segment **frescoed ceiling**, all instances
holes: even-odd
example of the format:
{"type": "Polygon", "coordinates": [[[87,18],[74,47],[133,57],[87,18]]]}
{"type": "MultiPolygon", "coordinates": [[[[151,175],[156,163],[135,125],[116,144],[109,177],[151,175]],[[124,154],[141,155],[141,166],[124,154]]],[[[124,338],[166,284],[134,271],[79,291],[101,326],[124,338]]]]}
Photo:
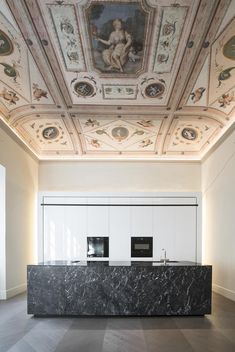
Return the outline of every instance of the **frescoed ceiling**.
{"type": "Polygon", "coordinates": [[[51,159],[114,159],[201,160],[235,123],[235,0],[94,0],[0,0],[0,117],[40,160],[51,159]]]}

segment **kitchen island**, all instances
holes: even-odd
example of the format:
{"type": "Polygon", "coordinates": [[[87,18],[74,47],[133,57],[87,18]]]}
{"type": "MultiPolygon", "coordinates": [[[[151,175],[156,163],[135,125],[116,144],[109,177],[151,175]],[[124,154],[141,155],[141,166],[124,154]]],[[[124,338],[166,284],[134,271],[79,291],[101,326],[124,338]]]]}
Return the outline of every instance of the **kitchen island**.
{"type": "Polygon", "coordinates": [[[55,261],[57,262],[46,262],[27,266],[28,286],[28,314],[39,316],[57,315],[62,316],[66,315],[91,316],[138,316],[203,315],[211,313],[212,273],[212,266],[189,262],[168,262],[164,264],[160,262],[138,262],[134,261],[130,262],[88,261],[66,262],[55,261]]]}

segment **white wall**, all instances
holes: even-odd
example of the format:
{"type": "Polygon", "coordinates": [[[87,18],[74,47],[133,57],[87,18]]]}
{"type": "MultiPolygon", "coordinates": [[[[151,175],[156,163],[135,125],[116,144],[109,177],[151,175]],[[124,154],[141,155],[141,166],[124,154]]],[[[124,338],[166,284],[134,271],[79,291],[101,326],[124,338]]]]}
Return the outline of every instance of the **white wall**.
{"type": "Polygon", "coordinates": [[[36,213],[36,197],[38,185],[38,164],[10,135],[6,132],[6,128],[0,122],[0,162],[6,169],[6,289],[5,296],[10,297],[26,289],[26,264],[34,262],[34,254],[36,221],[35,217],[36,213]]]}
{"type": "Polygon", "coordinates": [[[203,203],[204,212],[203,240],[204,244],[203,253],[204,262],[213,265],[213,280],[214,290],[226,296],[231,299],[235,300],[235,207],[234,203],[235,199],[235,130],[228,137],[202,164],[202,181],[203,203]]]}
{"type": "Polygon", "coordinates": [[[40,162],[39,173],[39,191],[116,191],[114,192],[125,191],[129,192],[132,191],[142,192],[155,191],[183,191],[185,192],[190,191],[194,192],[201,191],[201,165],[197,162],[188,163],[178,162],[134,162],[90,161],[81,162],[57,161],[55,162],[46,161],[40,162]]]}
{"type": "Polygon", "coordinates": [[[6,238],[5,229],[5,169],[1,164],[0,167],[0,299],[4,299],[5,298],[6,286],[6,253],[5,236],[6,238]]]}

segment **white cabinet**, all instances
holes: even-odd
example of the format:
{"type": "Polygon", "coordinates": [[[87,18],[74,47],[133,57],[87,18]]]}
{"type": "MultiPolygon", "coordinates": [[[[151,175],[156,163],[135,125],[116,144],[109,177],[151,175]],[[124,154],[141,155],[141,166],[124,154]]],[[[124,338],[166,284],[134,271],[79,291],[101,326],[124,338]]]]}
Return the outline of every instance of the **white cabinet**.
{"type": "Polygon", "coordinates": [[[194,206],[155,206],[153,214],[154,230],[154,259],[159,260],[162,254],[163,247],[167,252],[167,257],[171,260],[183,260],[196,261],[196,214],[197,208],[194,206]]]}
{"type": "Polygon", "coordinates": [[[200,259],[200,237],[197,233],[197,219],[201,217],[197,213],[198,209],[195,205],[198,200],[194,197],[177,198],[171,197],[104,197],[77,197],[44,197],[44,203],[52,205],[43,207],[43,235],[40,241],[45,260],[84,260],[87,256],[87,236],[94,237],[109,236],[109,259],[115,261],[121,260],[125,261],[131,260],[131,236],[141,237],[148,236],[153,236],[153,260],[159,260],[162,254],[162,247],[167,251],[167,255],[170,260],[184,260],[195,261],[197,254],[200,259]],[[192,206],[183,206],[190,203],[192,206]]]}
{"type": "Polygon", "coordinates": [[[131,235],[135,237],[149,236],[153,236],[153,216],[152,199],[150,198],[133,198],[131,204],[132,202],[131,211],[131,235]]]}
{"type": "Polygon", "coordinates": [[[89,198],[87,203],[91,205],[96,204],[98,205],[93,206],[88,206],[87,209],[87,236],[93,237],[108,236],[109,228],[109,206],[106,205],[109,203],[109,199],[105,198],[89,198]]]}
{"type": "MultiPolygon", "coordinates": [[[[43,238],[44,256],[44,260],[71,260],[80,258],[85,260],[86,248],[86,239],[84,235],[87,231],[87,206],[68,206],[70,205],[63,206],[62,204],[66,204],[62,199],[61,201],[61,205],[53,206],[44,206],[44,234],[43,238]]],[[[87,201],[84,199],[80,199],[81,204],[87,201]]]]}
{"type": "Polygon", "coordinates": [[[130,260],[131,243],[130,242],[130,230],[131,226],[130,221],[130,207],[128,206],[122,207],[124,206],[110,206],[110,233],[109,246],[110,260],[117,261],[123,261],[130,260]]]}
{"type": "Polygon", "coordinates": [[[64,238],[64,207],[52,206],[44,207],[44,230],[43,243],[44,253],[43,257],[45,261],[50,260],[56,260],[63,259],[64,255],[63,251],[65,247],[61,242],[64,238]]]}
{"type": "Polygon", "coordinates": [[[86,237],[85,235],[87,231],[87,206],[65,206],[64,230],[64,235],[65,253],[65,257],[67,260],[86,259],[86,252],[87,248],[86,237]]]}

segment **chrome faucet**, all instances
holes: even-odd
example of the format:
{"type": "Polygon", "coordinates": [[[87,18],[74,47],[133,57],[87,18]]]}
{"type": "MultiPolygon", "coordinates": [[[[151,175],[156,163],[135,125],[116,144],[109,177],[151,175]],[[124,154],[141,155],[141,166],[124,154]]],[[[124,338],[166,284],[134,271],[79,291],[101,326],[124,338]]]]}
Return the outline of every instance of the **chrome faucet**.
{"type": "Polygon", "coordinates": [[[160,260],[163,261],[163,262],[166,266],[166,262],[170,260],[166,258],[168,257],[167,256],[166,251],[163,247],[162,250],[164,253],[164,257],[160,260]]]}

